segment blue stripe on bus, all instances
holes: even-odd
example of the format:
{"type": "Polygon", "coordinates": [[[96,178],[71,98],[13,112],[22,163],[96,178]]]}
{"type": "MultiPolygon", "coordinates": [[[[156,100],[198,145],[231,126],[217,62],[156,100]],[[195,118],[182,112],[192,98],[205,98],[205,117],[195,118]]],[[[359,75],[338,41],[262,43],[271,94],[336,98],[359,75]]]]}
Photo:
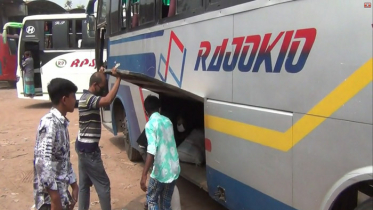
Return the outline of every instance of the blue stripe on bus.
{"type": "Polygon", "coordinates": [[[146,39],[162,36],[163,36],[164,32],[164,30],[160,30],[162,31],[157,31],[144,34],[142,34],[130,37],[124,38],[122,39],[109,41],[109,45],[113,45],[123,43],[136,41],[146,39]]]}
{"type": "Polygon", "coordinates": [[[223,205],[230,209],[249,209],[272,210],[295,210],[295,209],[263,193],[240,182],[206,165],[207,175],[207,179],[209,195],[217,201],[223,205]],[[225,203],[218,200],[214,195],[217,190],[218,185],[225,190],[226,201],[225,203]]]}
{"type": "MultiPolygon", "coordinates": [[[[136,142],[141,133],[136,113],[132,96],[130,89],[130,87],[126,85],[120,85],[119,89],[118,90],[117,97],[122,103],[128,123],[128,128],[131,145],[133,147],[137,149],[138,149],[137,143],[136,142]]],[[[111,106],[111,112],[113,131],[114,135],[117,135],[117,131],[118,132],[115,118],[114,114],[119,114],[113,112],[113,108],[114,103],[112,103],[111,106]]],[[[112,89],[113,85],[113,83],[111,87],[112,89]]]]}
{"type": "Polygon", "coordinates": [[[150,77],[154,78],[156,73],[156,61],[155,54],[153,53],[144,53],[142,54],[123,55],[121,56],[113,56],[108,58],[108,68],[112,68],[115,64],[116,63],[120,63],[120,65],[119,69],[126,70],[133,72],[144,74],[150,77]]]}

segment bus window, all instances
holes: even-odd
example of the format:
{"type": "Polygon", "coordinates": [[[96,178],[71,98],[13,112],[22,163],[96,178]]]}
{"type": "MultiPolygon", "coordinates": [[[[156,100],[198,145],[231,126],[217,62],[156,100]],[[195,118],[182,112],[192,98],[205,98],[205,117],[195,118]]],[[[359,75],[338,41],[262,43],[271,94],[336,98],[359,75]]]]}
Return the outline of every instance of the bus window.
{"type": "MultiPolygon", "coordinates": [[[[177,14],[183,13],[188,11],[189,12],[195,12],[197,9],[201,9],[203,6],[203,0],[177,0],[177,14]]],[[[211,1],[213,0],[209,0],[211,1]]]]}
{"type": "Polygon", "coordinates": [[[44,29],[45,39],[44,43],[45,49],[52,49],[53,45],[52,38],[52,21],[45,21],[44,24],[44,29]]]}
{"type": "Polygon", "coordinates": [[[57,21],[53,21],[53,49],[58,49],[56,50],[64,49],[68,49],[69,43],[68,38],[70,37],[68,36],[69,30],[68,21],[64,20],[55,20],[57,21]]]}
{"type": "Polygon", "coordinates": [[[140,0],[139,3],[139,25],[142,25],[153,22],[155,19],[155,0],[140,0]]]}
{"type": "Polygon", "coordinates": [[[75,43],[77,44],[78,48],[80,48],[78,43],[82,41],[83,37],[82,32],[83,32],[82,27],[83,29],[83,21],[85,20],[75,20],[75,30],[76,34],[75,39],[75,43]]]}
{"type": "Polygon", "coordinates": [[[16,55],[17,53],[18,40],[13,38],[9,38],[7,39],[9,48],[10,55],[16,55]]]}
{"type": "Polygon", "coordinates": [[[74,25],[73,20],[69,20],[68,22],[69,34],[69,48],[72,49],[76,47],[74,46],[76,46],[74,42],[75,40],[75,31],[72,29],[74,29],[74,25]]]}
{"type": "Polygon", "coordinates": [[[121,4],[120,0],[113,0],[111,1],[110,18],[110,27],[111,33],[115,33],[121,30],[120,16],[119,11],[123,11],[119,9],[119,8],[121,4]]]}
{"type": "Polygon", "coordinates": [[[176,0],[162,0],[162,18],[165,18],[174,16],[176,11],[176,0]]]}
{"type": "MultiPolygon", "coordinates": [[[[121,12],[122,24],[122,29],[128,28],[127,27],[127,9],[126,2],[128,6],[128,1],[129,0],[121,0],[122,4],[120,8],[120,11],[123,11],[121,12]]],[[[130,10],[129,12],[131,13],[131,17],[133,17],[133,14],[130,8],[128,7],[128,10],[130,10]]],[[[132,20],[129,18],[128,18],[128,19],[132,20]]]]}
{"type": "Polygon", "coordinates": [[[139,20],[139,0],[131,0],[131,13],[133,13],[133,17],[131,17],[131,27],[133,28],[137,27],[139,23],[138,24],[139,20]]]}

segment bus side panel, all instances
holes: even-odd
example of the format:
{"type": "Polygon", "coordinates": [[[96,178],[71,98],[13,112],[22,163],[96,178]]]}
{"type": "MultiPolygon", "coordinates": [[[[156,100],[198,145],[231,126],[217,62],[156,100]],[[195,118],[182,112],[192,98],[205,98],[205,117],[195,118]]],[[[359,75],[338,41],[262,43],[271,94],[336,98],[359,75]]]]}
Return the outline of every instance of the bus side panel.
{"type": "Polygon", "coordinates": [[[3,39],[1,35],[0,38],[1,39],[0,42],[0,80],[4,79],[2,78],[4,73],[3,72],[5,68],[4,58],[5,58],[4,52],[3,47],[4,49],[4,44],[2,40],[3,39]]]}
{"type": "Polygon", "coordinates": [[[9,37],[7,43],[3,43],[2,37],[0,36],[0,81],[14,81],[16,80],[15,73],[15,68],[16,58],[15,56],[10,54],[9,43],[9,37]]]}
{"type": "Polygon", "coordinates": [[[278,134],[287,130],[292,124],[292,114],[288,113],[245,106],[222,102],[207,100],[205,107],[205,125],[206,129],[205,134],[207,139],[211,141],[211,152],[207,148],[206,156],[208,187],[210,195],[216,199],[214,196],[219,186],[225,189],[226,203],[221,203],[231,209],[291,209],[292,203],[292,152],[285,152],[261,145],[260,143],[266,144],[270,143],[288,146],[292,144],[292,132],[287,133],[285,137],[277,138],[278,134]],[[259,138],[263,142],[256,143],[247,141],[252,138],[259,138]],[[265,132],[270,129],[275,129],[272,133],[265,132]],[[258,126],[265,128],[258,129],[258,126]]]}
{"type": "MultiPolygon", "coordinates": [[[[276,5],[234,15],[235,37],[254,35],[260,36],[260,45],[257,54],[249,52],[246,59],[251,55],[257,56],[249,72],[243,72],[238,69],[233,72],[233,102],[302,113],[306,113],[358,68],[372,58],[372,9],[364,8],[363,1],[346,1],[342,3],[337,0],[312,0],[308,1],[295,1],[276,5]],[[270,36],[269,42],[264,40],[270,36]],[[245,25],[252,27],[239,27],[245,25]]],[[[341,113],[334,116],[339,119],[343,119],[360,122],[371,123],[368,116],[363,112],[356,112],[352,114],[341,113]]],[[[313,115],[328,117],[326,113],[319,110],[314,110],[313,115]]]]}
{"type": "MultiPolygon", "coordinates": [[[[294,171],[293,177],[294,183],[294,206],[298,209],[310,210],[319,209],[322,202],[327,193],[338,180],[351,171],[368,166],[372,166],[372,158],[373,138],[372,134],[373,126],[369,124],[333,119],[334,115],[329,118],[324,118],[315,116],[306,116],[302,114],[294,114],[294,142],[301,138],[299,134],[305,133],[303,126],[297,126],[296,123],[305,117],[308,117],[307,127],[316,122],[323,121],[322,124],[312,131],[297,144],[293,147],[294,159],[293,167],[294,171]]],[[[334,114],[337,115],[350,109],[361,110],[365,110],[372,118],[371,110],[363,109],[366,104],[359,103],[370,94],[370,107],[372,107],[372,90],[373,86],[371,82],[369,85],[334,114]]]]}

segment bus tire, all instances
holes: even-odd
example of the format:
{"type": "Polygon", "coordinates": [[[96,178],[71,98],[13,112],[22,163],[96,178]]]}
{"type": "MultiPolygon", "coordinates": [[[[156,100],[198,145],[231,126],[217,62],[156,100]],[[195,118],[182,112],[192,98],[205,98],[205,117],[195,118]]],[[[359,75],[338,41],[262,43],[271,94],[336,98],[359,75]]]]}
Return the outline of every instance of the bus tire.
{"type": "Polygon", "coordinates": [[[357,206],[354,210],[373,210],[373,198],[370,198],[368,199],[362,203],[357,206]]]}
{"type": "Polygon", "coordinates": [[[125,116],[124,118],[123,123],[123,131],[124,137],[125,149],[129,160],[132,161],[137,161],[142,160],[142,157],[139,151],[138,151],[134,148],[131,145],[128,128],[127,124],[127,120],[125,116]]]}

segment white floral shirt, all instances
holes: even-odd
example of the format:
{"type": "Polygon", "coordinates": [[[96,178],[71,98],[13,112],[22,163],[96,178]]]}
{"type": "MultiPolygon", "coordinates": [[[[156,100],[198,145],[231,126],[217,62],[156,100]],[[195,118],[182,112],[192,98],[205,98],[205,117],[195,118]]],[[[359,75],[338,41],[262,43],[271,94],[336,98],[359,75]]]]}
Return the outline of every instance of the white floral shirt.
{"type": "Polygon", "coordinates": [[[163,116],[156,112],[152,114],[150,118],[145,127],[145,132],[148,142],[147,153],[154,155],[154,164],[152,172],[151,177],[162,183],[171,183],[179,177],[180,171],[179,159],[174,136],[173,126],[171,121],[167,117],[163,116]]]}
{"type": "Polygon", "coordinates": [[[51,204],[51,199],[47,191],[47,188],[53,190],[58,190],[60,195],[63,208],[67,208],[71,199],[72,198],[67,188],[77,180],[70,161],[70,142],[68,129],[67,129],[69,122],[57,109],[52,108],[49,113],[42,117],[37,132],[36,141],[34,151],[34,197],[36,210],[38,209],[44,204],[51,204]]]}

